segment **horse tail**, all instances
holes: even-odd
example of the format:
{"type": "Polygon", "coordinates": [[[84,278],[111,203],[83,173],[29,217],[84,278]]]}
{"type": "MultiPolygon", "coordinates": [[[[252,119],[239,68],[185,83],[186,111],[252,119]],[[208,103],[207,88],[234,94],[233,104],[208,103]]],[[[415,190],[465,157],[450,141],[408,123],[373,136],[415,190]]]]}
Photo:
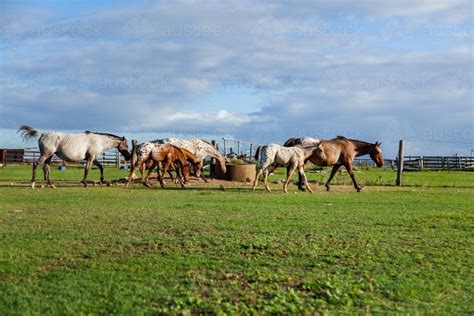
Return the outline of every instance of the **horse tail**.
{"type": "Polygon", "coordinates": [[[22,137],[24,141],[29,141],[30,139],[39,137],[43,134],[42,133],[27,125],[23,125],[18,129],[17,133],[20,132],[22,137]]]}
{"type": "Polygon", "coordinates": [[[257,147],[254,157],[255,160],[258,161],[259,155],[261,150],[263,146],[261,145],[257,147]]]}

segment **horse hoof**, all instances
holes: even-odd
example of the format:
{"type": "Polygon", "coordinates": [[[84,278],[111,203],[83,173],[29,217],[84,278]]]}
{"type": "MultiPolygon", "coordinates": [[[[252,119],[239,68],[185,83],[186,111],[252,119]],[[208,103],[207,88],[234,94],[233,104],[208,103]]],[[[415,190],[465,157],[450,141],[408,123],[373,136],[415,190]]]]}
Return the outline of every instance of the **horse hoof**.
{"type": "Polygon", "coordinates": [[[31,189],[35,189],[35,183],[34,182],[30,184],[31,189]]]}

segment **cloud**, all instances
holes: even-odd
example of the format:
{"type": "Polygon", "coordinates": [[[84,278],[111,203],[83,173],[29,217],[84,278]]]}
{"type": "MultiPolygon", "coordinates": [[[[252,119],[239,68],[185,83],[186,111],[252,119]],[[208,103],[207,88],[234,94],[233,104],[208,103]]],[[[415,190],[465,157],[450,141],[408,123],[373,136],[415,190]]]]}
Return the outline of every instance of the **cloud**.
{"type": "Polygon", "coordinates": [[[95,7],[91,5],[81,8],[82,15],[59,11],[52,6],[8,6],[2,14],[0,45],[2,49],[0,84],[0,127],[13,128],[25,123],[49,129],[97,129],[114,131],[173,132],[183,134],[224,133],[258,142],[280,142],[293,135],[310,135],[327,139],[340,133],[364,139],[396,141],[403,137],[430,136],[448,138],[454,134],[465,140],[473,133],[472,94],[473,63],[472,58],[472,8],[469,1],[401,1],[381,4],[375,1],[336,1],[321,3],[302,1],[295,3],[264,1],[206,2],[184,1],[178,5],[165,2],[95,7]],[[243,105],[239,93],[257,107],[243,105]]]}

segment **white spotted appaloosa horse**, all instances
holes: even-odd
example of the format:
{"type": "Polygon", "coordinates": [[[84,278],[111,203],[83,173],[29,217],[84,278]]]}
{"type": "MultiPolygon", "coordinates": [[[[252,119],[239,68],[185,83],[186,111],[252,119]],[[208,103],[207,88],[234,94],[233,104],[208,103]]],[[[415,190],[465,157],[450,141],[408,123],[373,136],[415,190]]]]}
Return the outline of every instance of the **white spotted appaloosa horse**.
{"type": "Polygon", "coordinates": [[[120,137],[112,134],[86,131],[85,132],[72,134],[57,132],[41,132],[23,124],[19,129],[24,140],[27,141],[33,138],[39,137],[38,141],[40,152],[40,157],[33,165],[31,187],[34,188],[36,180],[36,169],[38,165],[43,165],[44,177],[49,187],[54,187],[50,180],[49,174],[50,164],[54,154],[66,161],[75,161],[86,160],[84,177],[81,183],[87,188],[87,176],[92,164],[96,165],[100,171],[100,183],[104,182],[103,168],[97,159],[100,153],[111,148],[117,148],[127,161],[130,159],[127,140],[125,137],[120,137]]]}
{"type": "MultiPolygon", "coordinates": [[[[203,140],[199,139],[189,139],[189,140],[173,138],[167,138],[151,141],[154,143],[169,143],[181,148],[187,149],[189,151],[196,157],[196,159],[202,162],[201,164],[203,167],[203,160],[207,157],[215,158],[217,161],[219,166],[222,173],[226,173],[226,157],[219,153],[219,151],[211,144],[203,140]]],[[[207,180],[204,176],[201,169],[200,175],[203,180],[207,182],[207,180]]]]}
{"type": "Polygon", "coordinates": [[[304,180],[305,187],[311,192],[312,191],[308,184],[306,176],[304,172],[304,165],[305,161],[312,153],[315,148],[313,147],[285,147],[275,144],[269,144],[271,145],[259,146],[256,151],[255,159],[260,161],[260,167],[257,171],[253,185],[253,191],[257,187],[259,175],[264,174],[264,183],[267,191],[271,192],[268,182],[268,174],[279,166],[288,166],[287,178],[283,186],[284,192],[287,193],[287,186],[295,170],[298,170],[298,172],[304,180]]]}

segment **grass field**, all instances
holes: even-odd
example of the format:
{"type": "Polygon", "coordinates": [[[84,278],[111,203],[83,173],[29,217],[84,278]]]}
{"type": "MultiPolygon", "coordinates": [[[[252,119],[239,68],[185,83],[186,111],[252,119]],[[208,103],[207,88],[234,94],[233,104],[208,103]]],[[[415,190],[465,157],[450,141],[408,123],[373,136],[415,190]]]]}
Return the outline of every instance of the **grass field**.
{"type": "MultiPolygon", "coordinates": [[[[267,194],[261,186],[255,193],[246,185],[227,187],[225,193],[214,186],[205,187],[197,185],[181,190],[170,185],[166,190],[135,185],[127,190],[123,186],[103,187],[64,187],[34,190],[9,185],[28,181],[31,169],[24,167],[8,167],[0,171],[0,314],[174,313],[299,313],[370,313],[385,312],[418,314],[474,314],[474,172],[406,173],[406,182],[413,186],[400,188],[389,185],[395,176],[393,171],[358,170],[357,178],[368,185],[363,193],[356,193],[348,185],[335,185],[330,193],[317,186],[314,194],[298,193],[293,185],[288,194],[282,194],[280,185],[274,185],[275,191],[267,194]]],[[[53,171],[52,179],[80,180],[82,171],[69,169],[65,172],[53,171]]],[[[106,178],[111,179],[126,176],[126,171],[107,170],[106,178]]],[[[322,181],[328,174],[311,173],[311,180],[322,181]]],[[[347,174],[341,174],[335,182],[346,183],[347,174]]],[[[281,172],[273,176],[273,180],[281,178],[281,172]]],[[[98,178],[95,170],[90,179],[98,178]]]]}

